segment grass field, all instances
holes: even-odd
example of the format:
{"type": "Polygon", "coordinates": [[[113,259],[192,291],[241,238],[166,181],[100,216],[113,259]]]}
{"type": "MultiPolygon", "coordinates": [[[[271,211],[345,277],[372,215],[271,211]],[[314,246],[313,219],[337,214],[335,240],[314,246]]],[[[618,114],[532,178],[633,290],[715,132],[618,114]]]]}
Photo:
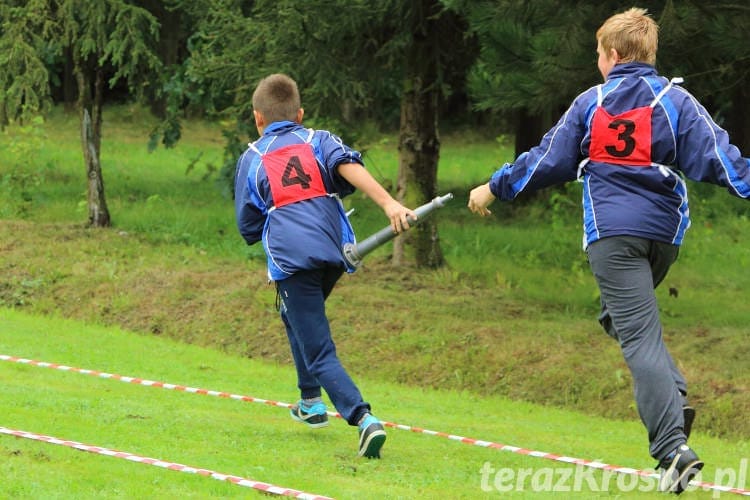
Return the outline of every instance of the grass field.
{"type": "MultiPolygon", "coordinates": [[[[232,207],[216,180],[223,144],[216,124],[189,122],[178,148],[147,153],[145,139],[152,121],[141,109],[124,106],[106,111],[102,158],[107,196],[115,227],[102,230],[85,228],[85,179],[75,118],[56,110],[47,123],[5,129],[0,140],[0,306],[0,353],[291,402],[294,396],[290,355],[274,305],[273,287],[267,286],[262,248],[244,246],[236,232],[232,207]]],[[[510,156],[507,142],[454,133],[442,139],[439,191],[455,193],[454,202],[437,212],[446,267],[435,271],[392,268],[388,261],[388,245],[371,254],[358,272],[343,278],[327,303],[338,351],[382,419],[508,444],[640,468],[650,467],[645,435],[634,408],[630,378],[617,347],[595,324],[599,296],[580,247],[579,187],[573,184],[544,199],[513,205],[493,205],[494,217],[480,220],[465,210],[467,192],[510,156]]],[[[370,462],[353,459],[355,433],[338,420],[320,434],[293,425],[283,409],[158,390],[45,369],[0,363],[4,426],[132,452],[341,498],[472,498],[496,494],[507,485],[503,475],[481,476],[484,463],[505,472],[556,467],[557,463],[396,430],[390,431],[385,461],[370,462]]],[[[750,436],[750,355],[747,301],[750,285],[742,273],[750,263],[747,204],[709,187],[695,186],[690,204],[694,222],[678,261],[658,293],[667,344],[691,384],[691,400],[698,408],[694,445],[708,462],[705,481],[742,469],[750,436]]],[[[0,483],[0,495],[21,498],[228,496],[252,494],[235,485],[1,435],[2,475],[14,480],[0,483]]],[[[368,146],[368,167],[385,185],[396,183],[395,140],[385,137],[368,146]]],[[[386,220],[370,201],[356,194],[345,201],[356,210],[352,221],[360,239],[383,226],[386,220]]],[[[617,496],[623,492],[614,479],[605,492],[583,491],[580,496],[617,496]]],[[[532,495],[528,481],[519,496],[532,495]]]]}
{"type": "MultiPolygon", "coordinates": [[[[479,498],[511,493],[524,499],[556,493],[583,498],[629,494],[640,498],[657,497],[650,479],[585,469],[560,462],[466,444],[441,437],[390,428],[382,460],[356,459],[356,431],[337,418],[325,429],[311,430],[289,419],[286,408],[145,386],[73,372],[2,361],[0,365],[2,427],[65,439],[336,498],[479,498]]],[[[293,402],[293,370],[280,364],[249,360],[162,338],[56,318],[44,319],[5,309],[0,310],[0,354],[151,380],[283,402],[293,402]]],[[[467,392],[427,390],[360,377],[363,392],[370,396],[381,420],[545,452],[647,470],[654,465],[643,454],[643,435],[638,422],[611,420],[495,397],[480,397],[467,392]]],[[[254,490],[227,482],[42,442],[0,435],[0,495],[4,498],[211,498],[253,496],[254,490]]],[[[741,457],[750,457],[750,443],[723,441],[698,433],[693,441],[708,463],[701,479],[740,487],[741,457]]],[[[710,498],[715,492],[696,491],[692,498],[710,498]]]]}

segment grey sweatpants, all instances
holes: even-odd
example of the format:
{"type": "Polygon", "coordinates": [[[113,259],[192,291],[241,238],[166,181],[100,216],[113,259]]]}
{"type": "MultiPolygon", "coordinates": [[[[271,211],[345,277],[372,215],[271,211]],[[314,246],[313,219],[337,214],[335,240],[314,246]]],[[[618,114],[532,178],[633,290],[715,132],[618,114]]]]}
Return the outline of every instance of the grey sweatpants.
{"type": "Polygon", "coordinates": [[[587,247],[587,254],[590,265],[600,290],[602,310],[599,320],[607,333],[619,341],[623,355],[633,377],[636,403],[640,417],[647,429],[651,456],[660,460],[681,444],[685,443],[683,408],[687,392],[686,383],[664,344],[657,302],[654,290],[666,275],[672,263],[677,259],[679,247],[642,238],[626,236],[618,236],[600,239],[587,247]]]}

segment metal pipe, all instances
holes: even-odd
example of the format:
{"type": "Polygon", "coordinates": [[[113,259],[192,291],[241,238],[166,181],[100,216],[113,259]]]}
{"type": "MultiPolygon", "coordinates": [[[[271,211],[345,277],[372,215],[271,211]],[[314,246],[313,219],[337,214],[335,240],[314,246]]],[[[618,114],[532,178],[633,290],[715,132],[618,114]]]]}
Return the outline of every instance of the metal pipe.
{"type": "MultiPolygon", "coordinates": [[[[344,245],[343,250],[344,257],[352,267],[358,267],[361,263],[363,258],[375,249],[391,240],[397,235],[390,226],[386,226],[359,243],[348,243],[344,245]]],[[[414,211],[417,216],[416,220],[410,217],[407,220],[411,227],[417,224],[433,211],[444,206],[447,202],[453,198],[452,192],[442,196],[438,196],[429,202],[416,208],[414,211]]]]}

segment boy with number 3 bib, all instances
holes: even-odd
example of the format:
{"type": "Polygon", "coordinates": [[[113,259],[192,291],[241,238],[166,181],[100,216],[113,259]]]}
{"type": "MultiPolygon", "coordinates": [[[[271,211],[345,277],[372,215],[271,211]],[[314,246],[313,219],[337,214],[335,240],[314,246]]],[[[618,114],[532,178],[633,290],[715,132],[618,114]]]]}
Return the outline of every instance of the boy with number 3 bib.
{"type": "Polygon", "coordinates": [[[378,459],[386,436],[382,424],[370,412],[370,407],[338,359],[325,310],[325,300],[344,271],[354,272],[345,261],[342,251],[344,243],[354,243],[354,234],[340,199],[359,189],[381,207],[390,221],[393,231],[399,233],[409,228],[407,217],[417,218],[415,213],[400,204],[365,170],[360,154],[342,143],[338,137],[326,131],[309,129],[302,126],[303,111],[296,82],[284,74],[273,74],[261,80],[254,92],[252,100],[255,123],[261,138],[251,144],[238,161],[235,180],[235,210],[239,231],[249,245],[261,241],[267,256],[269,279],[275,282],[280,302],[279,306],[296,368],[301,399],[291,410],[291,417],[315,429],[328,424],[327,409],[321,398],[321,388],[325,390],[337,410],[350,425],[359,427],[359,456],[378,459]]]}
{"type": "Polygon", "coordinates": [[[680,494],[704,464],[687,444],[695,411],[687,403],[687,385],[665,346],[654,289],[663,280],[676,257],[684,235],[690,224],[686,186],[682,176],[726,187],[732,196],[750,198],[750,160],[745,159],[700,103],[679,85],[681,79],[668,80],[658,75],[654,67],[658,40],[658,26],[644,9],[634,8],[608,18],[596,33],[599,69],[605,81],[579,95],[555,126],[543,138],[540,144],[495,172],[488,183],[471,190],[468,209],[485,217],[491,212],[486,208],[497,198],[510,201],[519,194],[578,179],[583,183],[584,248],[600,291],[602,308],[599,320],[606,332],[618,341],[634,381],[636,405],[648,433],[650,454],[657,460],[661,471],[660,490],[680,494]]]}

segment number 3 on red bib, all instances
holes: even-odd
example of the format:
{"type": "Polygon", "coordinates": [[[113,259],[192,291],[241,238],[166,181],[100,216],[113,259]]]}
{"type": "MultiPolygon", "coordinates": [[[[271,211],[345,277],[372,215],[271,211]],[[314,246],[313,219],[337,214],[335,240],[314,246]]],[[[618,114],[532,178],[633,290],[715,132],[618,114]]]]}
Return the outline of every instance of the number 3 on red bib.
{"type": "Polygon", "coordinates": [[[615,116],[610,115],[601,105],[595,111],[592,123],[591,140],[589,155],[592,161],[631,166],[651,166],[651,117],[653,109],[649,107],[640,107],[615,116]]]}

